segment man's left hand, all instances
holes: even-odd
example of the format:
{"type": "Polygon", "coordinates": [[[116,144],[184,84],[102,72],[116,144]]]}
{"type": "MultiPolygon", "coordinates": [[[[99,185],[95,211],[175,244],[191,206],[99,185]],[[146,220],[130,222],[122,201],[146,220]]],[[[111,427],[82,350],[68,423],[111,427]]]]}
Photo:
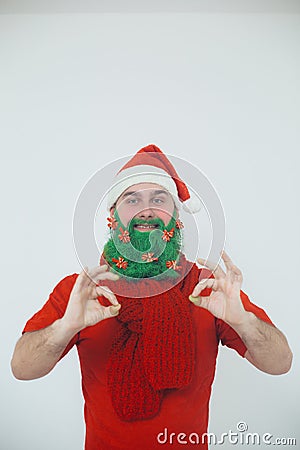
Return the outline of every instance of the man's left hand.
{"type": "Polygon", "coordinates": [[[240,291],[243,279],[242,272],[232,261],[224,250],[221,255],[227,270],[225,273],[219,264],[215,269],[214,265],[201,258],[196,259],[200,264],[209,268],[214,273],[214,278],[206,278],[201,280],[195,287],[188,299],[196,305],[206,309],[216,317],[221,319],[231,326],[238,325],[245,320],[246,312],[243,306],[240,296],[240,291]],[[200,296],[201,291],[206,288],[211,288],[213,292],[208,296],[200,296]]]}

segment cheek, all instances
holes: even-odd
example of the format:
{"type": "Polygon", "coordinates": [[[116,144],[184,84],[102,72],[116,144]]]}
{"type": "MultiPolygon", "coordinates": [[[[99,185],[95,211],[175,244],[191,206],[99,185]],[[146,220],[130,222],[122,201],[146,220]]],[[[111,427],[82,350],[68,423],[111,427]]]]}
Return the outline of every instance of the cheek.
{"type": "Polygon", "coordinates": [[[159,210],[158,212],[157,210],[157,215],[164,223],[166,226],[169,223],[172,217],[173,210],[171,211],[165,211],[159,210]]]}
{"type": "Polygon", "coordinates": [[[123,226],[127,226],[132,218],[134,217],[134,212],[130,211],[128,211],[128,208],[120,206],[118,209],[118,214],[122,223],[125,225],[123,226]]]}

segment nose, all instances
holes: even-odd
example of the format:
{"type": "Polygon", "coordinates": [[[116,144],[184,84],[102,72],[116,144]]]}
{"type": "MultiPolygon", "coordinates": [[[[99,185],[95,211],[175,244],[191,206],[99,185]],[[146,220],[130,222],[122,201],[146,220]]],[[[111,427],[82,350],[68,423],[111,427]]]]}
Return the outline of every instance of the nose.
{"type": "Polygon", "coordinates": [[[143,219],[145,220],[154,218],[155,216],[154,212],[153,211],[150,207],[148,207],[140,211],[137,215],[138,218],[143,219]]]}

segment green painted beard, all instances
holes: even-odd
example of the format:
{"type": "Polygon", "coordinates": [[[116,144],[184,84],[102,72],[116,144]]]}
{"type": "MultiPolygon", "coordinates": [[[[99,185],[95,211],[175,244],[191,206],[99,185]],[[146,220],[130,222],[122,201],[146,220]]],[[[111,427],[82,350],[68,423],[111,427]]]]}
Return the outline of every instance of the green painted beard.
{"type": "Polygon", "coordinates": [[[176,219],[174,215],[166,226],[160,218],[150,220],[132,219],[126,228],[122,223],[116,210],[114,217],[118,223],[116,229],[111,229],[111,237],[104,246],[103,253],[104,258],[114,271],[124,276],[134,278],[150,278],[160,276],[177,277],[179,274],[172,268],[168,268],[166,263],[169,261],[178,261],[182,244],[182,231],[176,227],[176,219]],[[140,231],[135,228],[135,225],[146,223],[156,225],[155,230],[147,231],[140,231]],[[119,237],[124,231],[129,233],[130,238],[130,242],[123,242],[119,237]],[[165,229],[173,234],[169,241],[164,241],[162,238],[165,229]],[[119,258],[123,258],[125,262],[126,268],[117,267],[116,262],[119,258]],[[150,262],[149,259],[155,259],[150,262]]]}

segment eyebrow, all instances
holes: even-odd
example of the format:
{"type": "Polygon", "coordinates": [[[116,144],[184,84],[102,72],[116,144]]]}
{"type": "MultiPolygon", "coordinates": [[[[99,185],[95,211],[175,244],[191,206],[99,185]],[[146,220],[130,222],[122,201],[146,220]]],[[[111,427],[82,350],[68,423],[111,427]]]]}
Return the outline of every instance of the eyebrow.
{"type": "MultiPolygon", "coordinates": [[[[124,197],[127,197],[132,195],[135,196],[140,196],[140,191],[129,191],[125,193],[120,197],[126,198],[124,197]]],[[[156,191],[152,191],[152,195],[158,195],[163,194],[168,195],[168,192],[164,190],[154,190],[156,191]]]]}

